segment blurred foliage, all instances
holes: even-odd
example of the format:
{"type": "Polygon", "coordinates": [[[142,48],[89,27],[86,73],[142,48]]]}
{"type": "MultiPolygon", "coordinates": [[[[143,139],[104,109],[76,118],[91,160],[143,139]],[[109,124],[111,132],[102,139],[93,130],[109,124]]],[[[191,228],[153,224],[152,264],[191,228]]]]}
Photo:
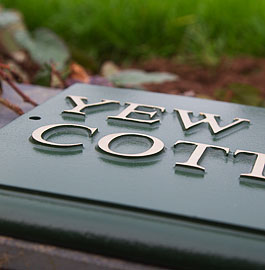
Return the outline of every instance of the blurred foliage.
{"type": "Polygon", "coordinates": [[[260,94],[260,90],[250,85],[238,83],[232,83],[225,89],[219,89],[215,90],[215,97],[219,100],[226,101],[243,104],[247,105],[258,106],[264,106],[264,101],[260,94]]]}
{"type": "Polygon", "coordinates": [[[64,70],[66,64],[70,57],[67,47],[64,44],[61,39],[52,32],[47,29],[38,29],[33,32],[33,39],[26,30],[20,31],[15,32],[15,38],[17,42],[22,48],[26,49],[31,56],[34,61],[41,66],[51,62],[56,63],[56,67],[59,71],[64,70]]]}
{"type": "Polygon", "coordinates": [[[165,0],[161,1],[151,0],[142,1],[138,0],[50,0],[0,0],[0,3],[6,7],[19,9],[23,14],[27,25],[32,31],[38,27],[48,27],[64,38],[78,59],[87,59],[86,62],[95,60],[99,63],[107,59],[112,59],[120,62],[126,60],[158,56],[167,57],[177,54],[190,55],[207,64],[213,64],[217,63],[220,55],[225,54],[235,55],[240,54],[250,54],[260,56],[265,56],[265,0],[259,0],[165,0]]]}
{"type": "Polygon", "coordinates": [[[49,29],[41,28],[36,29],[30,33],[25,25],[20,13],[19,12],[6,9],[0,9],[0,37],[1,61],[5,61],[9,68],[17,73],[16,78],[26,83],[30,82],[37,81],[43,84],[48,85],[51,79],[50,78],[54,72],[51,72],[52,67],[62,74],[67,71],[70,58],[70,54],[68,49],[61,38],[49,29]]]}
{"type": "Polygon", "coordinates": [[[112,75],[106,77],[113,83],[113,84],[120,87],[131,88],[138,88],[143,89],[142,85],[146,83],[162,83],[168,81],[174,81],[178,79],[178,75],[172,74],[165,72],[146,72],[141,70],[133,69],[130,69],[126,70],[120,71],[112,75]]]}

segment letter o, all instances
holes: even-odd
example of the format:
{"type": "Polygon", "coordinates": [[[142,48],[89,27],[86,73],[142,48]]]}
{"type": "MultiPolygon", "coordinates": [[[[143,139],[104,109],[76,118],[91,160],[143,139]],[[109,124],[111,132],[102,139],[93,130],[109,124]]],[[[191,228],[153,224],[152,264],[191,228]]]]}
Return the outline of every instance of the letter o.
{"type": "Polygon", "coordinates": [[[109,154],[121,157],[125,157],[136,158],[151,156],[156,154],[160,152],[164,149],[164,143],[159,139],[155,137],[144,134],[136,133],[117,133],[113,134],[107,135],[100,139],[98,143],[98,147],[103,151],[109,154]],[[146,151],[141,153],[131,154],[127,154],[116,152],[111,150],[109,146],[112,141],[123,136],[137,136],[144,137],[150,139],[153,143],[153,145],[146,151]]]}

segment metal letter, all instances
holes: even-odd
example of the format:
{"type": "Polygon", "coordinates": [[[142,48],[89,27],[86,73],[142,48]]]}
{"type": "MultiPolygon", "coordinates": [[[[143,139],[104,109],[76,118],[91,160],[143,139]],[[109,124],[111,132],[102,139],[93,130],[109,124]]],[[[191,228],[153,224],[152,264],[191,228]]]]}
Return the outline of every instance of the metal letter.
{"type": "Polygon", "coordinates": [[[51,125],[43,126],[33,131],[32,136],[33,141],[45,146],[49,146],[55,148],[62,148],[73,149],[83,147],[83,143],[67,144],[60,144],[47,141],[48,138],[44,139],[45,134],[49,136],[57,132],[55,130],[59,128],[67,129],[72,128],[83,129],[89,132],[91,137],[97,130],[97,128],[91,128],[83,125],[71,124],[53,124],[51,125]],[[50,133],[51,131],[51,134],[47,134],[50,133]]]}
{"type": "Polygon", "coordinates": [[[107,104],[120,104],[120,102],[119,101],[111,100],[102,100],[101,102],[89,104],[83,102],[85,101],[86,102],[89,100],[85,97],[79,96],[73,96],[69,95],[71,96],[67,96],[67,98],[71,99],[75,106],[73,109],[69,110],[64,110],[63,113],[64,114],[80,115],[84,117],[85,117],[85,113],[83,111],[88,108],[92,107],[99,106],[107,104]]]}
{"type": "Polygon", "coordinates": [[[206,149],[209,148],[219,149],[224,151],[227,156],[229,152],[229,148],[212,145],[205,144],[193,142],[185,141],[178,140],[174,145],[174,147],[179,144],[187,144],[196,145],[196,147],[187,161],[183,163],[176,163],[175,166],[181,166],[193,168],[198,169],[204,172],[205,170],[205,168],[199,165],[198,164],[200,160],[205,152],[206,149]]]}
{"type": "Polygon", "coordinates": [[[129,115],[133,113],[145,115],[148,115],[150,119],[152,119],[157,113],[157,111],[149,112],[141,110],[137,110],[138,107],[144,107],[153,109],[157,109],[161,111],[161,112],[165,112],[165,108],[163,107],[147,105],[143,104],[140,104],[128,102],[124,104],[128,104],[129,106],[122,111],[119,115],[115,116],[108,116],[108,119],[116,119],[129,121],[152,124],[161,121],[158,119],[152,120],[146,120],[129,117],[129,115]]]}
{"type": "Polygon", "coordinates": [[[196,122],[191,122],[189,114],[193,114],[193,112],[191,111],[176,109],[175,110],[179,115],[182,123],[185,129],[186,130],[203,123],[208,123],[211,129],[214,134],[217,134],[227,129],[237,125],[243,122],[251,123],[250,122],[250,120],[246,119],[236,118],[233,120],[235,121],[230,124],[223,127],[220,127],[217,121],[216,122],[216,118],[220,118],[220,116],[218,115],[207,113],[200,113],[200,115],[204,116],[204,119],[201,120],[196,122]]]}
{"type": "Polygon", "coordinates": [[[110,154],[113,155],[121,157],[128,157],[135,158],[151,156],[156,154],[160,152],[164,149],[164,144],[162,141],[155,137],[144,134],[136,133],[114,133],[116,134],[111,134],[104,137],[100,139],[98,143],[98,147],[105,152],[110,154]],[[110,149],[110,145],[114,140],[124,136],[138,136],[147,138],[153,142],[152,146],[146,151],[141,153],[133,154],[125,154],[113,151],[110,149]]]}
{"type": "Polygon", "coordinates": [[[243,177],[246,177],[265,180],[265,176],[263,174],[265,163],[265,154],[256,152],[253,152],[241,150],[237,150],[234,154],[234,158],[235,157],[239,154],[243,153],[244,154],[256,155],[257,156],[251,172],[246,174],[242,174],[239,176],[243,177]]]}

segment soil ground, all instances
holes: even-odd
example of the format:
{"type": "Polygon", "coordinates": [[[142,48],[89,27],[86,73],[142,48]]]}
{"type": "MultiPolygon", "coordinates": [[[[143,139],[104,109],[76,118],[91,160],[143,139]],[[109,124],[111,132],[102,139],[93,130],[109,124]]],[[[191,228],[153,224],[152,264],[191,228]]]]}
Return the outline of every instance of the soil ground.
{"type": "Polygon", "coordinates": [[[145,88],[151,91],[168,93],[173,94],[180,94],[198,96],[205,96],[211,98],[216,99],[216,89],[225,89],[226,91],[225,96],[223,100],[230,102],[233,94],[229,88],[233,84],[237,83],[241,85],[247,85],[258,89],[260,97],[263,100],[265,96],[265,58],[239,57],[241,58],[223,58],[216,67],[210,67],[193,64],[181,64],[176,61],[165,59],[154,59],[134,64],[134,68],[144,69],[146,71],[164,71],[177,74],[179,77],[179,81],[167,82],[160,84],[146,84],[145,88]]]}

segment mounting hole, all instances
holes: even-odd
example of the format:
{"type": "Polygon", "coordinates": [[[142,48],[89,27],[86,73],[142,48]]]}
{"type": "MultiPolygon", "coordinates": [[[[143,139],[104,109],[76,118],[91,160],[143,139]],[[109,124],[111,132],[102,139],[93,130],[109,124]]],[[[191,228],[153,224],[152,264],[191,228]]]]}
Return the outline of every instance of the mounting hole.
{"type": "Polygon", "coordinates": [[[42,118],[39,116],[32,116],[30,117],[29,118],[29,119],[34,120],[40,120],[42,118]]]}

